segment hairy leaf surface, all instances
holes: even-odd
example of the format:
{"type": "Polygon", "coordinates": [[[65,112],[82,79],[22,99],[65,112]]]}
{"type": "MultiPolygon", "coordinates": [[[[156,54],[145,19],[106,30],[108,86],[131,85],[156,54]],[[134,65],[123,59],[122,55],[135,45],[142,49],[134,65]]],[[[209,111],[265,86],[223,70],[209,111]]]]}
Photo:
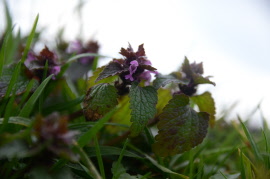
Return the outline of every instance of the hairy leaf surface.
{"type": "Polygon", "coordinates": [[[96,82],[102,79],[112,76],[119,74],[124,71],[124,69],[121,65],[120,63],[115,62],[111,62],[106,66],[105,66],[104,70],[101,72],[96,80],[96,82]]]}
{"type": "Polygon", "coordinates": [[[207,92],[204,93],[200,95],[190,97],[192,98],[190,99],[198,106],[200,111],[202,112],[206,112],[210,114],[210,118],[209,122],[211,127],[213,127],[215,123],[215,117],[216,111],[214,99],[212,98],[211,93],[207,92]]]}
{"type": "Polygon", "coordinates": [[[160,120],[157,126],[159,130],[158,134],[155,138],[157,142],[153,144],[153,151],[157,154],[161,156],[169,156],[181,153],[187,151],[201,143],[205,137],[207,133],[209,114],[202,112],[198,113],[192,109],[189,105],[189,97],[183,94],[178,94],[173,97],[165,107],[163,111],[160,115],[160,120]]]}
{"type": "Polygon", "coordinates": [[[104,114],[108,112],[114,107],[118,104],[117,97],[118,97],[116,88],[113,86],[107,83],[102,83],[94,86],[89,89],[84,100],[84,113],[87,120],[95,121],[102,117],[104,114]]]}
{"type": "Polygon", "coordinates": [[[99,77],[99,76],[101,72],[105,69],[106,66],[104,66],[97,68],[93,73],[93,74],[89,79],[87,83],[88,87],[89,88],[96,85],[96,84],[105,83],[110,83],[115,81],[115,80],[119,77],[115,75],[116,76],[111,76],[104,79],[102,79],[98,81],[95,80],[99,77]]]}
{"type": "Polygon", "coordinates": [[[153,118],[156,113],[156,106],[158,98],[157,97],[157,92],[154,87],[150,86],[142,87],[138,86],[134,83],[131,87],[129,95],[130,99],[131,117],[131,122],[133,122],[131,126],[131,136],[135,136],[137,135],[143,130],[147,123],[149,119],[153,118]]]}

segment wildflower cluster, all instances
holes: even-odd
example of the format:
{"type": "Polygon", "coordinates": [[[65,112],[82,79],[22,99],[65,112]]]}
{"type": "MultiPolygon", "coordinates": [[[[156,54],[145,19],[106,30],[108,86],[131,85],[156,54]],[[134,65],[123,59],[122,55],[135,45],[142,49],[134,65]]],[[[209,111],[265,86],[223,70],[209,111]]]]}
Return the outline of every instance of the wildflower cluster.
{"type": "Polygon", "coordinates": [[[37,55],[32,51],[29,52],[27,58],[25,62],[25,64],[28,69],[33,77],[37,78],[38,80],[42,80],[44,73],[48,73],[46,77],[52,74],[55,75],[51,78],[55,80],[56,79],[56,75],[58,75],[61,70],[61,66],[58,62],[58,60],[57,55],[49,50],[47,46],[45,46],[45,48],[37,55]],[[49,69],[45,69],[46,64],[47,62],[48,68],[49,69]],[[46,72],[44,71],[47,70],[46,72]]]}

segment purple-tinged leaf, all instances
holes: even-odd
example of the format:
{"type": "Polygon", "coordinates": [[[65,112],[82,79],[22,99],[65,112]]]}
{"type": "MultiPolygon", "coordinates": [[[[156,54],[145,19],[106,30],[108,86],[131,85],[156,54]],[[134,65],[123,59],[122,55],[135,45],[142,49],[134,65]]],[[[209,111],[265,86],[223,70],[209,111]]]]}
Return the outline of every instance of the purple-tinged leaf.
{"type": "Polygon", "coordinates": [[[215,117],[216,111],[214,99],[212,98],[211,94],[212,93],[206,92],[200,95],[192,96],[191,99],[199,108],[200,112],[206,112],[210,114],[210,118],[209,123],[211,127],[214,127],[215,121],[215,117]]]}
{"type": "Polygon", "coordinates": [[[96,78],[96,82],[97,82],[102,79],[112,76],[122,73],[124,70],[125,72],[125,70],[120,63],[114,62],[110,62],[99,75],[97,79],[96,78]]]}
{"type": "Polygon", "coordinates": [[[175,77],[172,75],[166,75],[158,74],[156,77],[156,78],[153,83],[153,85],[156,89],[160,89],[158,88],[163,87],[167,85],[168,84],[172,83],[181,84],[179,83],[184,84],[188,84],[188,81],[186,81],[180,80],[175,77]]]}
{"type": "Polygon", "coordinates": [[[197,63],[190,64],[186,56],[184,62],[182,66],[182,71],[186,74],[186,78],[193,80],[194,85],[203,84],[213,84],[215,87],[215,83],[209,80],[208,77],[204,77],[200,75],[204,72],[203,71],[202,63],[196,64],[197,63]]]}
{"type": "Polygon", "coordinates": [[[144,128],[148,122],[149,119],[153,118],[156,113],[156,105],[158,100],[157,96],[157,92],[155,88],[151,86],[142,87],[138,86],[135,84],[133,84],[130,89],[129,98],[130,96],[130,107],[132,111],[131,112],[131,122],[133,122],[130,129],[131,131],[131,136],[137,136],[144,128]]]}
{"type": "Polygon", "coordinates": [[[184,152],[189,150],[198,145],[202,142],[205,137],[207,133],[209,117],[209,113],[201,112],[198,113],[192,109],[189,105],[189,97],[183,94],[178,94],[173,97],[165,107],[159,117],[160,121],[158,122],[157,126],[159,130],[157,136],[155,137],[156,141],[153,145],[153,150],[157,155],[165,157],[170,156],[184,152]]]}
{"type": "Polygon", "coordinates": [[[136,51],[136,56],[146,56],[145,51],[143,45],[145,44],[141,44],[142,45],[139,45],[137,53],[136,51]]]}
{"type": "Polygon", "coordinates": [[[94,86],[89,89],[85,97],[83,105],[84,105],[84,114],[87,120],[94,121],[95,121],[101,118],[105,114],[114,108],[118,103],[117,98],[118,96],[117,91],[115,87],[107,83],[103,83],[94,86]]]}

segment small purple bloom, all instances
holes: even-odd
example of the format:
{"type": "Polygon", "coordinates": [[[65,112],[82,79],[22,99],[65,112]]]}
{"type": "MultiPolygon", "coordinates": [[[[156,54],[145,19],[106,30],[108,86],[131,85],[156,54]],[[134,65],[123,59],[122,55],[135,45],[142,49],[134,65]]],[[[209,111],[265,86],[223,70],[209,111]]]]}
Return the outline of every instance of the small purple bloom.
{"type": "Polygon", "coordinates": [[[83,45],[82,45],[81,41],[77,40],[72,42],[71,42],[67,50],[68,53],[76,53],[77,54],[82,53],[83,49],[83,45]]]}
{"type": "Polygon", "coordinates": [[[130,74],[125,76],[125,79],[130,79],[130,81],[134,81],[134,79],[132,75],[136,72],[137,68],[139,65],[137,61],[135,60],[134,60],[130,62],[129,70],[130,74]]]}
{"type": "MultiPolygon", "coordinates": [[[[43,78],[44,68],[47,62],[48,64],[48,71],[47,76],[51,75],[52,74],[56,75],[61,71],[61,67],[57,62],[57,55],[53,52],[51,52],[45,45],[45,48],[38,54],[40,55],[35,54],[33,51],[29,51],[27,58],[24,63],[27,68],[31,71],[33,76],[38,78],[40,80],[43,78]]],[[[52,79],[54,80],[56,79],[54,75],[52,79]]]]}
{"type": "Polygon", "coordinates": [[[144,80],[145,81],[145,85],[147,86],[151,84],[150,83],[152,76],[151,78],[151,73],[155,74],[156,75],[159,73],[155,71],[145,71],[141,74],[140,74],[139,78],[140,80],[144,80]]]}
{"type": "Polygon", "coordinates": [[[57,79],[55,77],[58,73],[59,75],[60,70],[61,72],[61,67],[59,66],[55,66],[50,69],[50,74],[54,74],[54,76],[52,78],[53,80],[57,79]]]}

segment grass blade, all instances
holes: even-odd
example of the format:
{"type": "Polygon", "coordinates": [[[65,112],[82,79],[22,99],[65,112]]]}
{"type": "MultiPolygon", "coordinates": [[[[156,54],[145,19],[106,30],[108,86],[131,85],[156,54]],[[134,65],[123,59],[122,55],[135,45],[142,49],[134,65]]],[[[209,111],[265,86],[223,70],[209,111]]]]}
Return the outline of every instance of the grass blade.
{"type": "MultiPolygon", "coordinates": [[[[10,95],[16,84],[19,74],[21,70],[21,61],[19,61],[16,66],[15,69],[14,73],[13,73],[9,84],[4,97],[3,101],[7,101],[7,100],[10,96],[10,95]]],[[[7,104],[3,103],[1,106],[0,110],[0,114],[2,114],[4,112],[5,106],[7,104]]]]}
{"type": "Polygon", "coordinates": [[[29,117],[29,116],[35,105],[36,101],[37,101],[44,90],[46,86],[50,80],[52,78],[53,74],[51,75],[44,80],[39,86],[30,98],[26,103],[22,109],[19,115],[21,117],[29,117]]]}
{"type": "MultiPolygon", "coordinates": [[[[263,129],[262,131],[265,143],[265,147],[266,153],[269,153],[270,151],[269,150],[269,146],[266,134],[265,133],[263,129]]],[[[268,156],[267,155],[264,161],[266,168],[269,169],[270,167],[270,157],[268,156]]]]}
{"type": "Polygon", "coordinates": [[[259,151],[258,147],[250,133],[246,126],[242,121],[239,116],[238,119],[240,122],[244,131],[246,136],[248,139],[250,143],[256,158],[257,158],[257,160],[262,162],[263,160],[262,156],[259,151]]]}
{"type": "Polygon", "coordinates": [[[96,154],[97,158],[100,171],[101,175],[103,179],[106,179],[104,167],[101,154],[99,145],[97,137],[95,135],[94,139],[95,143],[96,154]]]}
{"type": "MultiPolygon", "coordinates": [[[[118,169],[121,164],[122,159],[124,155],[124,151],[125,152],[128,141],[128,137],[125,142],[119,157],[117,161],[117,162],[116,166],[115,171],[118,171],[118,169]]],[[[116,179],[120,177],[115,175],[116,173],[113,172],[113,179],[116,179]]]]}
{"type": "Polygon", "coordinates": [[[113,57],[111,57],[100,55],[96,53],[81,53],[83,54],[79,54],[72,57],[68,59],[66,63],[71,63],[77,59],[84,57],[94,57],[92,56],[97,57],[111,58],[113,57]]]}
{"type": "MultiPolygon", "coordinates": [[[[29,119],[20,117],[10,117],[8,121],[8,123],[16,124],[19,125],[27,127],[30,126],[31,122],[30,124],[31,121],[29,119]]],[[[4,118],[0,118],[0,124],[3,124],[4,118]]]]}
{"type": "Polygon", "coordinates": [[[37,15],[32,28],[29,36],[28,37],[24,51],[22,57],[21,61],[24,62],[26,60],[28,53],[30,49],[31,44],[35,35],[35,33],[39,17],[39,15],[37,15]]]}
{"type": "Polygon", "coordinates": [[[97,122],[96,122],[94,126],[84,134],[78,139],[78,144],[80,147],[84,147],[96,134],[104,125],[110,118],[115,112],[116,110],[116,108],[114,109],[109,112],[102,118],[97,122]]]}

